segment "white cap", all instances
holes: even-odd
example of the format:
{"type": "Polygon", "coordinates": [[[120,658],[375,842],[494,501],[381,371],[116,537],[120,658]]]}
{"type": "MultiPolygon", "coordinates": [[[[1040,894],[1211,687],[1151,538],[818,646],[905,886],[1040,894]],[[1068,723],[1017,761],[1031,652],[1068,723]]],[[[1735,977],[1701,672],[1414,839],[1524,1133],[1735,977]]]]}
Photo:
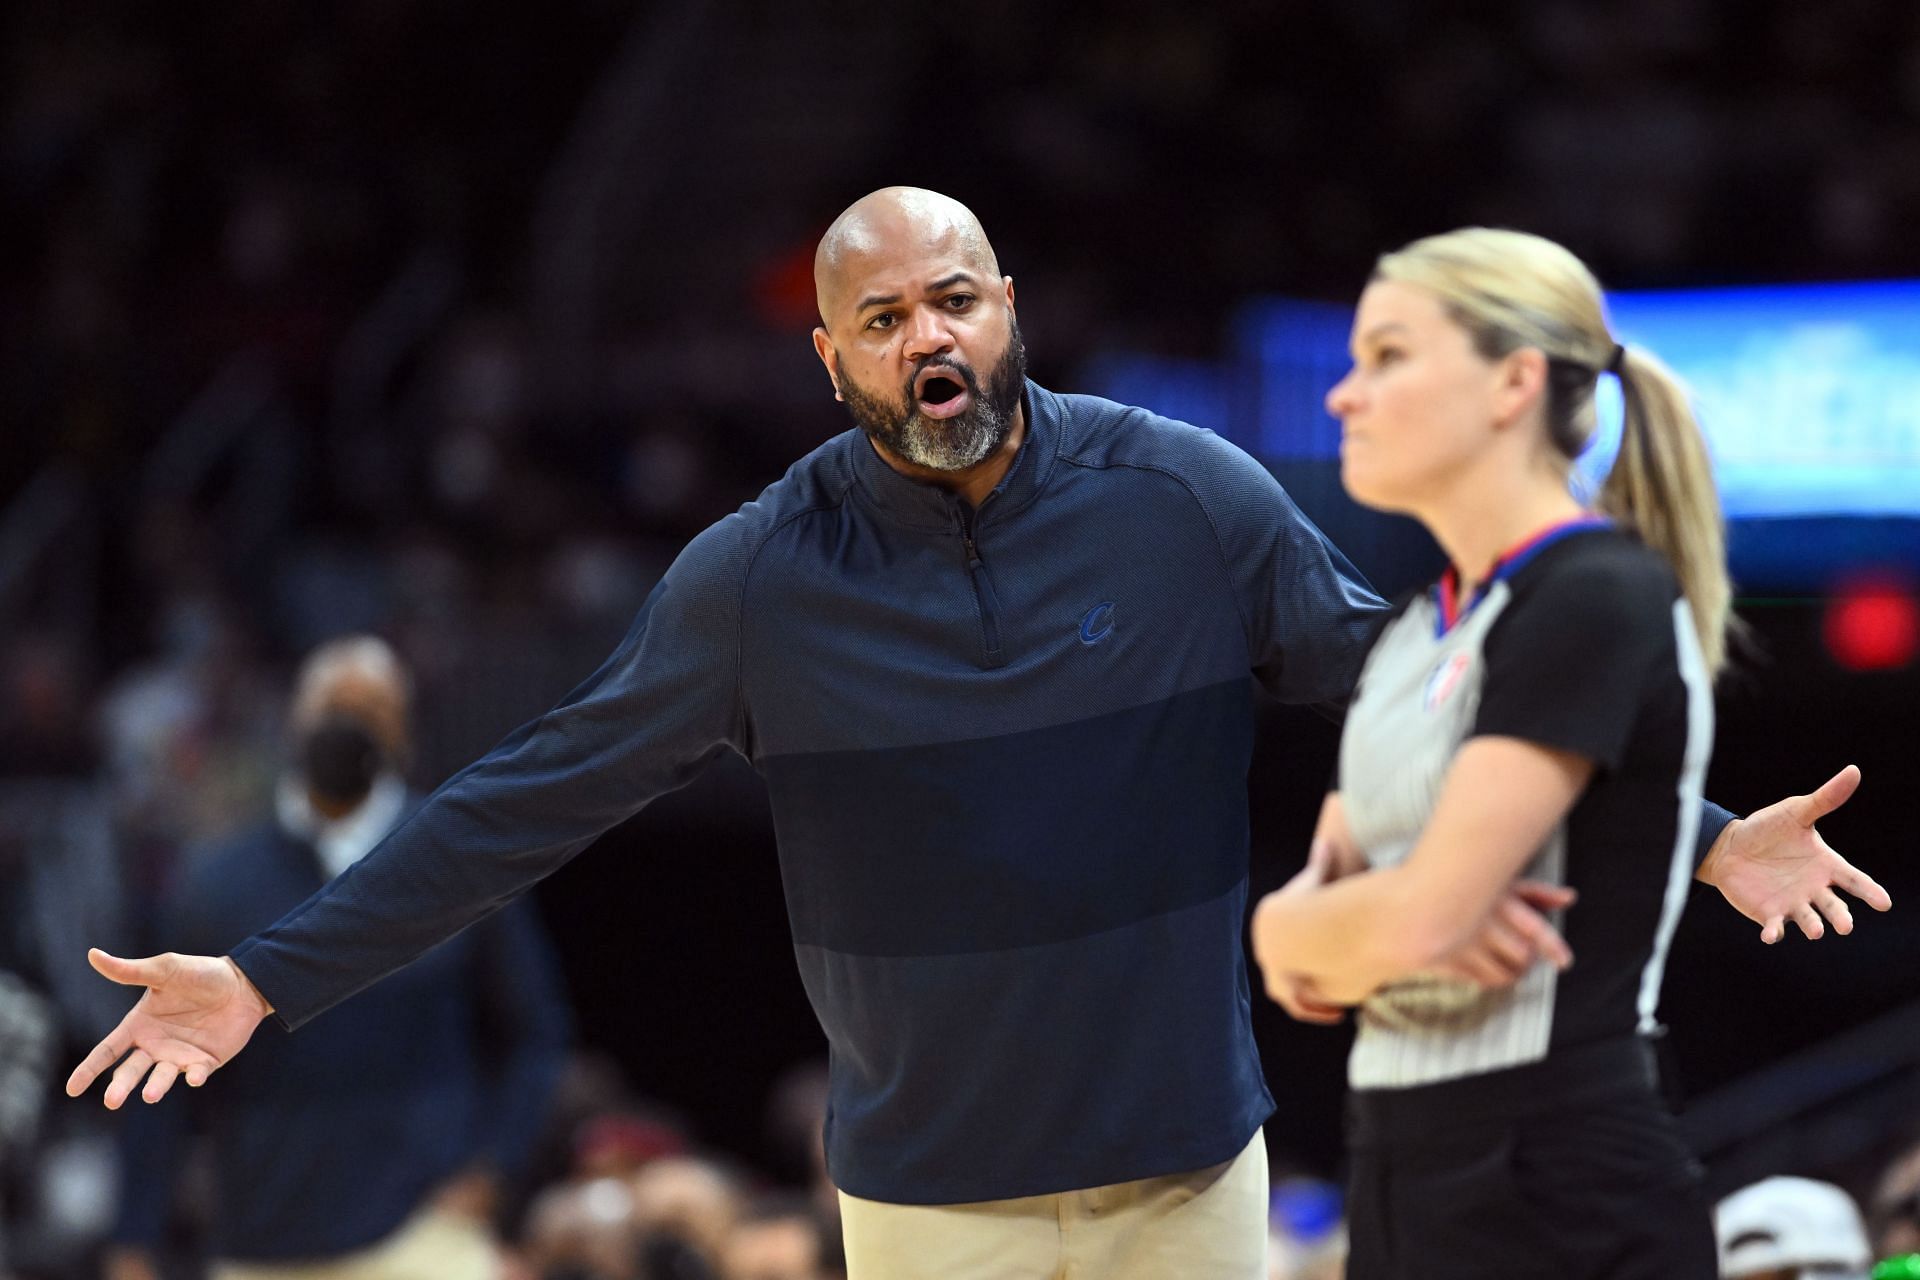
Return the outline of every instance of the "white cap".
{"type": "Polygon", "coordinates": [[[1721,1200],[1714,1213],[1721,1275],[1725,1280],[1789,1268],[1850,1268],[1847,1273],[1822,1270],[1821,1275],[1856,1274],[1864,1280],[1872,1264],[1872,1254],[1861,1214],[1848,1194],[1832,1184],[1797,1177],[1775,1176],[1750,1185],[1721,1200]]]}

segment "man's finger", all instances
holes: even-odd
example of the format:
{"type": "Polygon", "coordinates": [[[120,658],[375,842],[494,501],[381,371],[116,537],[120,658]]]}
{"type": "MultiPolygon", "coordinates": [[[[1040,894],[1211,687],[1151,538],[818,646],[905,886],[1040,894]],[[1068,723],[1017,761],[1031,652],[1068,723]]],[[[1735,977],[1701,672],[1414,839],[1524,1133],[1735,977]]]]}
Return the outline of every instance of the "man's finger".
{"type": "Polygon", "coordinates": [[[88,953],[89,962],[95,970],[112,981],[125,985],[152,986],[163,982],[177,964],[175,957],[167,955],[142,959],[127,959],[114,956],[98,948],[91,948],[88,953]]]}
{"type": "Polygon", "coordinates": [[[1807,825],[1811,825],[1820,818],[1832,812],[1845,803],[1856,792],[1861,780],[1861,772],[1857,766],[1849,764],[1807,797],[1802,810],[1807,825]]]}
{"type": "Polygon", "coordinates": [[[66,1085],[66,1091],[69,1097],[79,1097],[132,1046],[132,1037],[128,1030],[127,1019],[123,1019],[119,1025],[94,1047],[70,1075],[66,1085]]]}
{"type": "Polygon", "coordinates": [[[1829,888],[1816,896],[1814,904],[1837,934],[1844,936],[1852,932],[1854,924],[1850,911],[1844,901],[1829,888]]]}
{"type": "Polygon", "coordinates": [[[171,1088],[180,1073],[179,1068],[169,1062],[161,1061],[156,1063],[149,1075],[142,1093],[143,1100],[149,1104],[158,1103],[171,1088]]]}
{"type": "Polygon", "coordinates": [[[1810,940],[1817,940],[1824,936],[1825,926],[1818,913],[1811,904],[1799,904],[1791,913],[1793,919],[1806,937],[1810,940]]]}
{"type": "Polygon", "coordinates": [[[135,1049],[116,1069],[104,1096],[105,1105],[112,1110],[119,1109],[147,1071],[153,1065],[154,1059],[143,1050],[135,1049]]]}
{"type": "Polygon", "coordinates": [[[1891,898],[1887,891],[1869,876],[1841,858],[1841,865],[1832,878],[1834,883],[1874,909],[1883,912],[1891,909],[1891,898]]]}
{"type": "Polygon", "coordinates": [[[1761,938],[1763,944],[1772,945],[1778,942],[1784,935],[1785,926],[1783,915],[1772,915],[1763,924],[1761,938]]]}

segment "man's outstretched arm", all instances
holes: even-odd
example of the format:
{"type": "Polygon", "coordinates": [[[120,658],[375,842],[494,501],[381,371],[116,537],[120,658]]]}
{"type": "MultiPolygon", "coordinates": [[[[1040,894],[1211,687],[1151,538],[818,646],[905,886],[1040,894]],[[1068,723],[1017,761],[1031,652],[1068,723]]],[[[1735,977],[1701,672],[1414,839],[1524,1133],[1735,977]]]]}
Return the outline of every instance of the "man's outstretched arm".
{"type": "Polygon", "coordinates": [[[603,667],[547,714],[516,731],[480,761],[457,774],[376,849],[273,926],[235,946],[228,957],[163,956],[136,962],[95,954],[94,965],[111,979],[149,989],[123,1022],[89,1054],[68,1082],[76,1096],[117,1061],[107,1105],[118,1106],[152,1070],[142,1097],[157,1101],[181,1075],[197,1086],[242,1048],[258,1023],[270,1013],[291,1030],[506,904],[651,799],[687,783],[714,754],[745,746],[745,719],[738,692],[738,617],[747,541],[742,518],[735,515],[696,538],[652,593],[622,644],[603,667]]]}

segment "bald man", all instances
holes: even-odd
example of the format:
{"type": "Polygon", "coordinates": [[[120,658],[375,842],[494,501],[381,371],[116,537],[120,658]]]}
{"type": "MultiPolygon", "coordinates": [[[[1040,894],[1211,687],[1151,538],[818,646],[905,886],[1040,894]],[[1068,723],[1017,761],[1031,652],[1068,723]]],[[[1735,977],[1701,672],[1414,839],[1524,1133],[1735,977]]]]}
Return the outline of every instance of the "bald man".
{"type": "MultiPolygon", "coordinates": [[[[1013,286],[971,212],[937,192],[893,187],[864,197],[833,222],[816,254],[817,354],[857,428],[825,442],[753,502],[693,539],[656,588],[612,659],[567,699],[448,783],[412,821],[300,911],[222,955],[128,961],[94,953],[104,975],[151,990],[69,1080],[75,1094],[117,1061],[106,1104],[204,1082],[268,1015],[293,1028],[525,889],[597,836],[729,749],[750,759],[769,785],[799,970],[832,1049],[826,1155],[842,1201],[850,1280],[1020,1280],[1067,1275],[1247,1280],[1264,1274],[1266,1171],[1259,1127],[1273,1109],[1253,1043],[1241,932],[1247,887],[1247,782],[1256,682],[1285,702],[1338,705],[1349,695],[1382,604],[1258,463],[1211,433],[1105,400],[1051,392],[1027,380],[1013,286]]],[[[1750,849],[1776,850],[1799,876],[1759,876],[1742,909],[1771,912],[1787,886],[1803,907],[1845,866],[1795,820],[1754,817],[1716,855],[1715,867],[1757,866],[1750,849]]],[[[1500,943],[1529,959],[1546,936],[1500,943]]]]}

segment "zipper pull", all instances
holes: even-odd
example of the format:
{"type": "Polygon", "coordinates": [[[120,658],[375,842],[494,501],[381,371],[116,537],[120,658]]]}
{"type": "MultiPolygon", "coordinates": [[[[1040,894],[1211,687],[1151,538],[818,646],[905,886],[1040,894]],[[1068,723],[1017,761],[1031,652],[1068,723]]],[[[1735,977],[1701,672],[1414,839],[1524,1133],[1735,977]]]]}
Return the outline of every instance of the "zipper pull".
{"type": "Polygon", "coordinates": [[[959,526],[963,540],[963,548],[969,569],[977,569],[981,567],[981,561],[978,553],[974,535],[974,521],[971,513],[962,503],[957,513],[959,526]]]}

